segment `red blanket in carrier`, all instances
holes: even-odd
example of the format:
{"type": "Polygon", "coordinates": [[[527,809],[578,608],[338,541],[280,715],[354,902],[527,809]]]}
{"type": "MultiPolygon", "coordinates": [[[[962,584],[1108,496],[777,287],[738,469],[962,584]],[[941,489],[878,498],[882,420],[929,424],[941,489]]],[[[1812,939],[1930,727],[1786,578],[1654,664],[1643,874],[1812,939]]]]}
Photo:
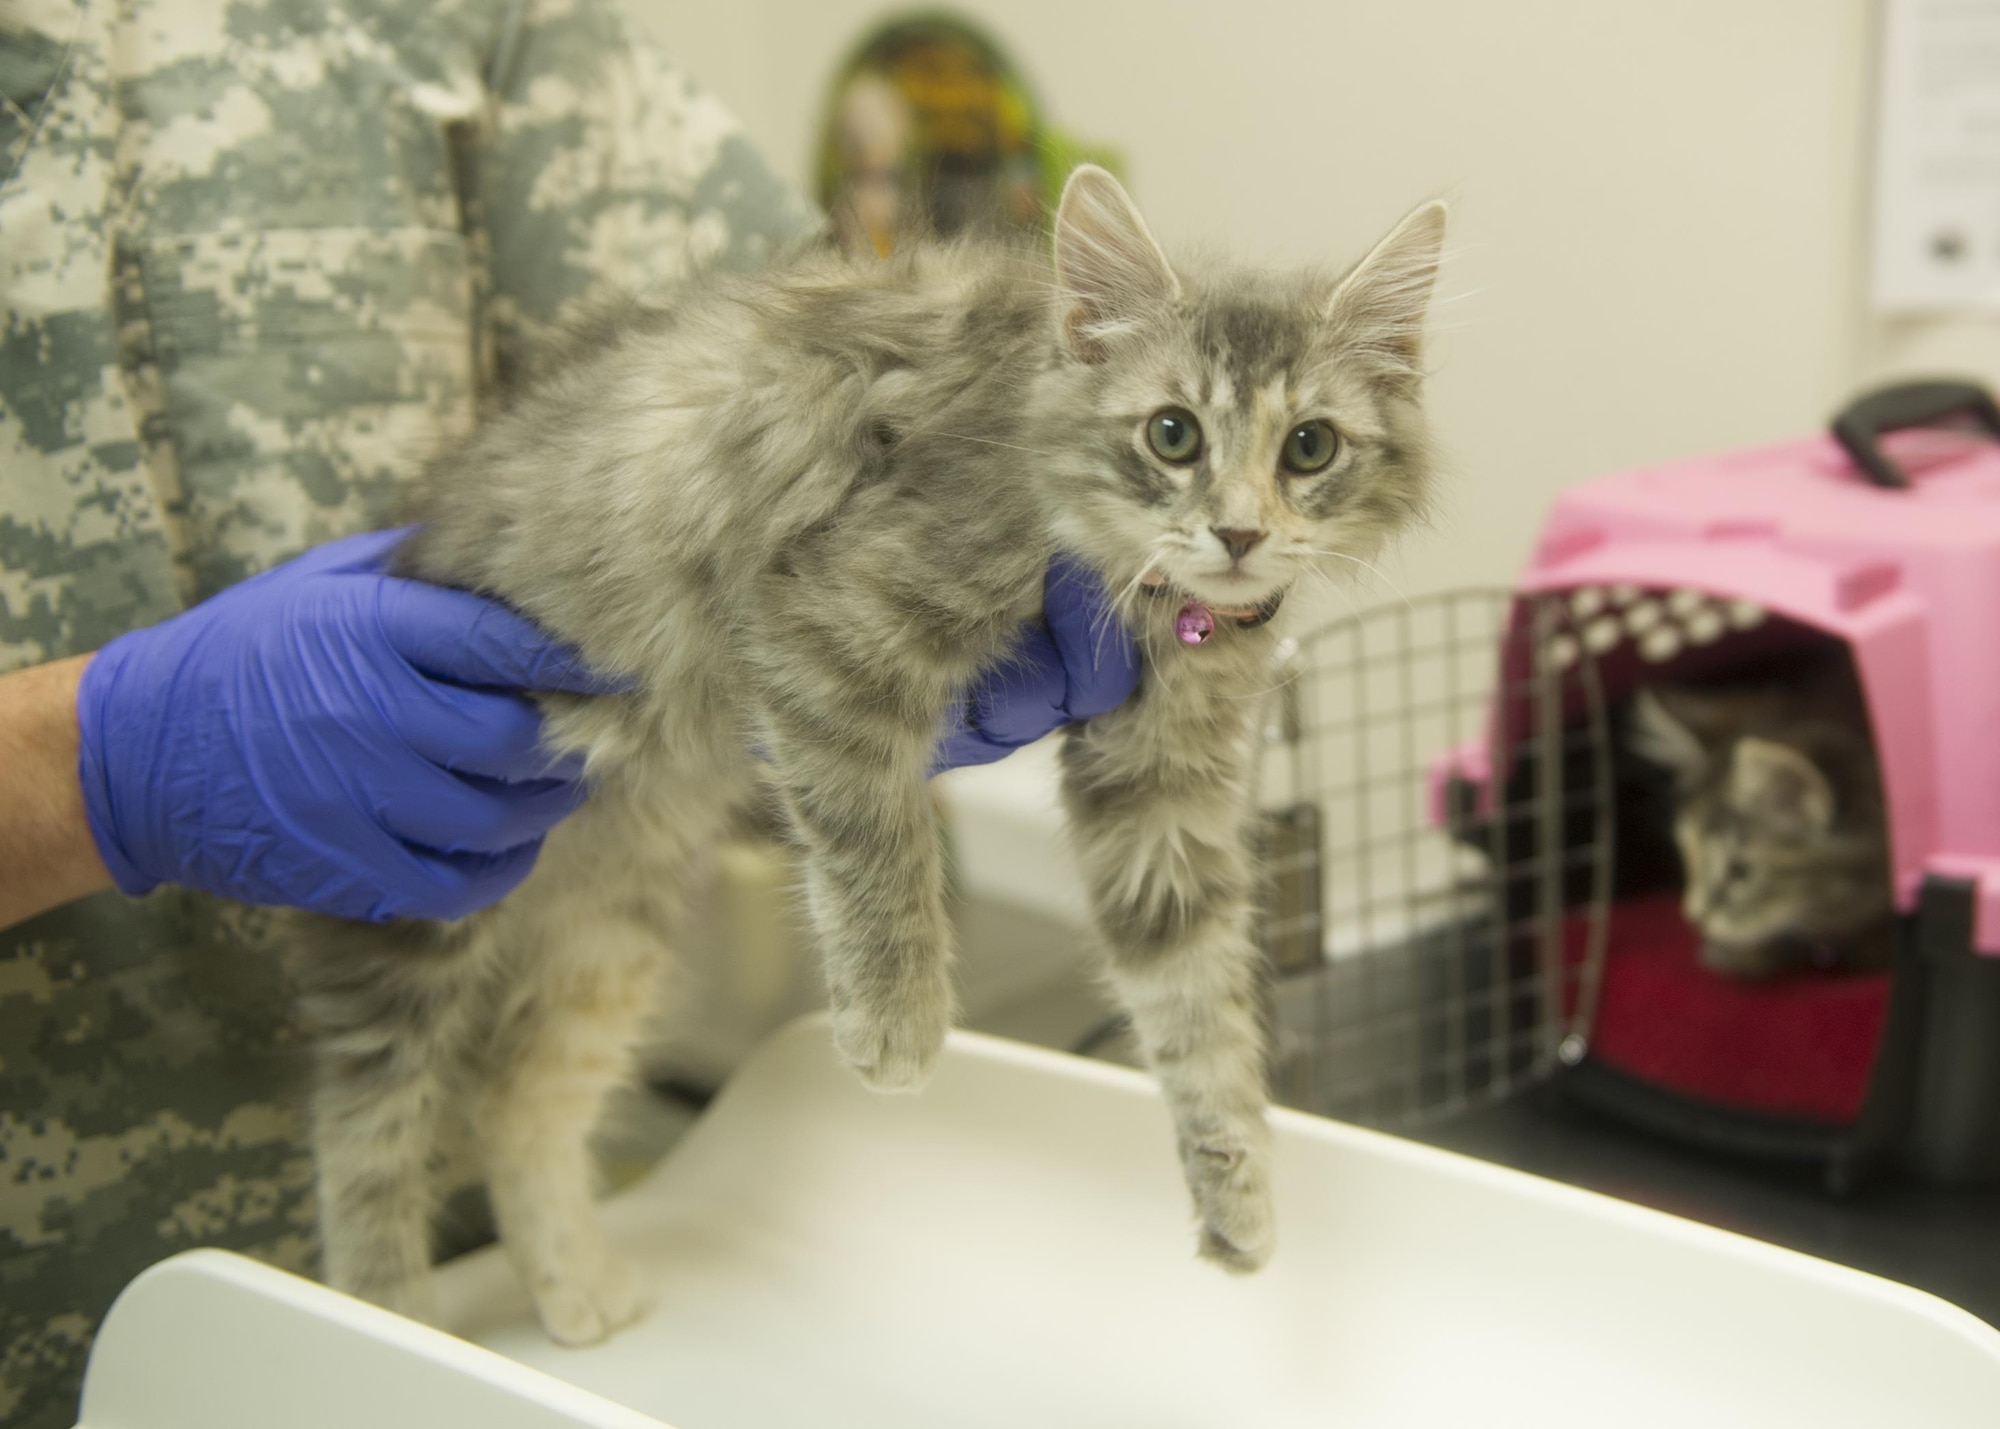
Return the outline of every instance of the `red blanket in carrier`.
{"type": "Polygon", "coordinates": [[[1831,975],[1805,969],[1765,981],[1730,980],[1706,969],[1698,960],[1699,939],[1683,917],[1675,894],[1655,893],[1614,904],[1590,1054],[1604,1065],[1655,1086],[1671,1088],[1719,1107],[1840,1126],[1857,1122],[1865,1105],[1890,1001],[1891,973],[1831,975]]]}

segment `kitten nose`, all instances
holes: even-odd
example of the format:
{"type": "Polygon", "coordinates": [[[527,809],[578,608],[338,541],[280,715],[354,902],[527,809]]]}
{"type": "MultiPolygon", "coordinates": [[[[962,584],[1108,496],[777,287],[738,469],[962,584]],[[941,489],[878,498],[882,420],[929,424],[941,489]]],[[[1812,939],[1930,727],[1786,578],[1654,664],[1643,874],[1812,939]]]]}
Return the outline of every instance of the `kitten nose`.
{"type": "Polygon", "coordinates": [[[1252,549],[1266,538],[1267,531],[1241,528],[1212,528],[1211,532],[1222,544],[1229,554],[1233,562],[1240,562],[1252,549]]]}

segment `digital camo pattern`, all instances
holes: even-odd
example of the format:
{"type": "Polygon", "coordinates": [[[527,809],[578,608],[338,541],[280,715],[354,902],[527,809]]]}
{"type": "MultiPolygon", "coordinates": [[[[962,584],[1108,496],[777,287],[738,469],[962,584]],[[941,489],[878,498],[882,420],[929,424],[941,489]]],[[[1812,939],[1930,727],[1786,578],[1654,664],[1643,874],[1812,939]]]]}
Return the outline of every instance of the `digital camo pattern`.
{"type": "MultiPolygon", "coordinates": [[[[316,543],[387,522],[417,458],[470,425],[477,405],[553,325],[610,288],[659,292],[698,263],[750,266],[810,226],[811,214],[753,155],[722,108],[631,41],[612,0],[345,0],[0,0],[0,672],[88,649],[316,543]]],[[[292,1035],[265,914],[170,890],[139,903],[104,894],[0,934],[0,1421],[67,1427],[92,1330],[118,1288],[152,1260],[197,1244],[221,1244],[300,1269],[313,1263],[310,1163],[295,1116],[292,1035]]]]}

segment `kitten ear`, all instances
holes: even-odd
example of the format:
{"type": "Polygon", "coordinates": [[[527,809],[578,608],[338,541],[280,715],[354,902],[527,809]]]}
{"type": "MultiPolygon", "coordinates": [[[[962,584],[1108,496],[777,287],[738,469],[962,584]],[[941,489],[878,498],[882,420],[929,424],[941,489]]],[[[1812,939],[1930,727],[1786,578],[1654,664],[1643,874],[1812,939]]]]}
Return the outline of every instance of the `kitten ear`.
{"type": "Polygon", "coordinates": [[[1066,183],[1058,209],[1054,231],[1055,265],[1060,286],[1073,303],[1062,325],[1065,341],[1078,359],[1091,363],[1104,361],[1103,341],[1131,327],[1142,313],[1178,299],[1180,283],[1125,190],[1108,171],[1087,163],[1074,170],[1066,183]]]}
{"type": "Polygon", "coordinates": [[[1448,209],[1442,201],[1431,201],[1412,211],[1338,283],[1326,307],[1327,321],[1349,329],[1352,339],[1375,349],[1413,378],[1421,376],[1420,361],[1424,324],[1441,258],[1448,209]]]}
{"type": "Polygon", "coordinates": [[[1731,803],[1778,833],[1795,837],[1823,833],[1831,824],[1834,811],[1834,792],[1824,773],[1804,754],[1786,745],[1754,737],[1745,737],[1736,744],[1730,775],[1729,794],[1731,803]]]}
{"type": "Polygon", "coordinates": [[[1642,688],[1632,701],[1629,746],[1638,756],[1670,770],[1685,784],[1693,782],[1709,759],[1707,748],[1692,728],[1674,715],[1653,688],[1642,688]]]}

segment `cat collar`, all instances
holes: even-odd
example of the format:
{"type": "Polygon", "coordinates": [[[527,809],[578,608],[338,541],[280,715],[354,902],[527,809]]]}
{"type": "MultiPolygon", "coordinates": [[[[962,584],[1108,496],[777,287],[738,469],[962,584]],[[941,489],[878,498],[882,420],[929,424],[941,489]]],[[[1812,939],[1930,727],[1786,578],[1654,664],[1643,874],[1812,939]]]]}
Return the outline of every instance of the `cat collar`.
{"type": "Polygon", "coordinates": [[[1210,605],[1188,593],[1175,591],[1165,577],[1156,573],[1146,576],[1141,585],[1155,598],[1178,595],[1183,599],[1175,621],[1176,636],[1182,643],[1197,645],[1206,642],[1215,630],[1217,617],[1232,618],[1240,628],[1251,628],[1268,622],[1280,609],[1285,593],[1282,588],[1257,605],[1238,607],[1210,605]]]}

